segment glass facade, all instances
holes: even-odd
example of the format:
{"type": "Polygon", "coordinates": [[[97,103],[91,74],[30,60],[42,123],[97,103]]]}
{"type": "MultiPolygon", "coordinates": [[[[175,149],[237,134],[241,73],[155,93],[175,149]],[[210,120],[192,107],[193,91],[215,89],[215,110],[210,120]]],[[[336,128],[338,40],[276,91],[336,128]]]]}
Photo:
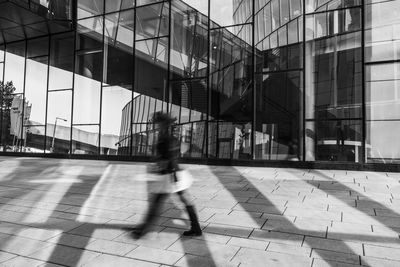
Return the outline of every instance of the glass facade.
{"type": "Polygon", "coordinates": [[[95,0],[78,0],[68,2],[68,17],[74,19],[75,29],[14,42],[1,42],[0,47],[0,81],[13,83],[14,89],[8,90],[2,85],[1,104],[1,152],[39,153],[98,156],[152,156],[156,133],[151,119],[153,113],[162,110],[177,118],[174,132],[181,142],[180,156],[184,158],[198,158],[267,161],[342,162],[357,164],[374,163],[400,163],[400,142],[397,137],[400,127],[400,0],[385,1],[357,0],[320,1],[312,0],[125,0],[112,1],[95,0]]]}

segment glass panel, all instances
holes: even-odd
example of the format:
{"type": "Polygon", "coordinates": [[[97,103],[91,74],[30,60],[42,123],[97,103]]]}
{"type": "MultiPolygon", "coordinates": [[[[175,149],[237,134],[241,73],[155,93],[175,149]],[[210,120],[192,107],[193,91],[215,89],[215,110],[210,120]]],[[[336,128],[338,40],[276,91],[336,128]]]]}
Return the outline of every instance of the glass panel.
{"type": "Polygon", "coordinates": [[[79,19],[83,18],[90,17],[101,14],[104,12],[104,8],[103,1],[105,0],[77,0],[77,8],[78,6],[77,13],[77,18],[79,19]]]}
{"type": "Polygon", "coordinates": [[[135,92],[162,100],[166,100],[168,95],[166,86],[168,78],[167,65],[168,60],[167,57],[168,53],[165,53],[165,57],[161,60],[155,56],[166,50],[168,45],[168,39],[166,38],[157,39],[137,42],[136,41],[135,61],[135,92]]]}
{"type": "Polygon", "coordinates": [[[102,53],[92,53],[88,54],[78,55],[76,59],[76,65],[75,72],[90,79],[92,79],[96,81],[101,81],[103,77],[102,76],[103,70],[102,72],[103,61],[102,57],[102,53]]]}
{"type": "Polygon", "coordinates": [[[27,56],[28,58],[42,56],[48,55],[49,51],[48,52],[49,40],[48,36],[43,38],[39,38],[30,40],[27,41],[27,56]]]}
{"type": "Polygon", "coordinates": [[[301,15],[302,13],[302,1],[300,0],[290,0],[290,15],[291,19],[292,19],[301,15]]]}
{"type": "Polygon", "coordinates": [[[98,154],[99,138],[99,125],[81,125],[79,126],[73,126],[72,133],[72,154],[85,154],[94,155],[98,154]]]}
{"type": "Polygon", "coordinates": [[[106,7],[106,13],[117,11],[125,9],[132,8],[135,6],[135,0],[114,0],[112,1],[105,1],[106,7]]]}
{"type": "Polygon", "coordinates": [[[4,45],[0,45],[0,62],[3,62],[4,61],[4,57],[5,51],[4,45]]]}
{"type": "Polygon", "coordinates": [[[133,124],[132,129],[133,129],[132,142],[132,154],[137,156],[138,155],[152,155],[153,153],[153,147],[155,143],[155,133],[152,129],[152,124],[143,123],[141,124],[133,124]]]}
{"type": "Polygon", "coordinates": [[[117,17],[113,14],[106,16],[106,32],[104,51],[104,58],[106,61],[105,65],[107,68],[104,78],[104,83],[110,85],[119,85],[125,88],[132,88],[132,77],[133,61],[132,57],[133,53],[133,21],[134,11],[130,10],[121,13],[119,20],[112,20],[117,17]]]}
{"type": "Polygon", "coordinates": [[[63,89],[67,89],[72,88],[73,69],[74,57],[74,38],[73,34],[67,33],[69,34],[54,35],[51,39],[50,62],[49,85],[49,90],[63,89]]]}
{"type": "Polygon", "coordinates": [[[140,6],[154,3],[164,1],[162,0],[136,0],[137,2],[137,6],[140,6]]]}
{"type": "Polygon", "coordinates": [[[43,126],[39,126],[27,125],[23,127],[24,135],[24,142],[22,152],[31,153],[44,153],[45,135],[45,127],[43,126]]]}
{"type": "Polygon", "coordinates": [[[26,75],[25,95],[25,99],[28,103],[29,112],[27,112],[24,123],[30,125],[45,125],[46,101],[47,85],[48,57],[44,57],[40,59],[42,62],[36,61],[39,59],[35,57],[35,60],[27,60],[26,75]]]}
{"type": "Polygon", "coordinates": [[[289,23],[289,11],[290,13],[289,6],[289,0],[280,0],[280,20],[282,25],[287,23],[288,21],[289,23]]]}
{"type": "Polygon", "coordinates": [[[302,156],[302,139],[301,128],[302,123],[301,119],[302,105],[302,71],[292,71],[290,72],[284,72],[258,75],[257,84],[256,125],[255,140],[256,140],[255,149],[255,157],[258,159],[275,160],[300,160],[302,156]]]}
{"type": "Polygon", "coordinates": [[[400,119],[397,120],[368,121],[367,120],[366,126],[367,130],[366,149],[367,162],[372,163],[383,163],[400,164],[400,139],[398,138],[398,134],[400,131],[400,119]]]}
{"type": "Polygon", "coordinates": [[[139,40],[169,35],[168,34],[169,22],[168,14],[169,12],[168,10],[169,6],[167,2],[163,2],[163,3],[137,8],[136,19],[137,26],[136,27],[136,40],[139,40]]]}
{"type": "Polygon", "coordinates": [[[78,20],[77,25],[77,40],[76,38],[77,45],[76,50],[97,50],[102,48],[103,32],[103,16],[98,16],[100,17],[96,17],[80,20],[78,20]]]}
{"type": "MultiPolygon", "coordinates": [[[[184,2],[189,6],[195,9],[200,12],[206,16],[208,16],[208,0],[182,0],[182,2],[184,2]]],[[[177,1],[175,1],[174,4],[177,4],[177,1]]]]}
{"type": "Polygon", "coordinates": [[[327,161],[339,161],[360,162],[360,158],[362,150],[362,122],[359,120],[321,120],[317,122],[310,121],[306,123],[306,160],[327,161]]]}
{"type": "Polygon", "coordinates": [[[46,152],[61,153],[69,153],[70,148],[71,118],[72,90],[67,90],[65,91],[58,91],[48,92],[48,107],[47,111],[46,152]]]}
{"type": "Polygon", "coordinates": [[[0,63],[0,82],[4,81],[3,80],[4,66],[4,64],[2,63],[0,63]]]}
{"type": "Polygon", "coordinates": [[[306,84],[307,91],[306,94],[306,117],[309,119],[314,118],[318,119],[349,118],[361,118],[362,75],[361,58],[361,34],[357,32],[307,43],[306,50],[307,55],[306,84]]]}
{"type": "Polygon", "coordinates": [[[73,112],[73,124],[95,124],[99,123],[100,109],[100,99],[101,83],[95,80],[79,75],[75,75],[74,101],[73,112]]]}
{"type": "Polygon", "coordinates": [[[177,79],[185,77],[197,77],[206,76],[208,47],[207,42],[207,18],[194,10],[190,8],[183,10],[182,3],[174,2],[172,9],[173,9],[172,37],[171,60],[171,69],[173,72],[173,78],[177,79]]]}
{"type": "Polygon", "coordinates": [[[180,117],[178,121],[181,123],[192,121],[196,121],[201,120],[206,118],[207,100],[207,95],[206,80],[194,80],[179,81],[175,81],[171,82],[171,91],[172,97],[171,102],[176,106],[181,108],[181,112],[180,117]]]}
{"type": "Polygon", "coordinates": [[[209,156],[218,158],[223,159],[251,159],[251,128],[252,124],[249,122],[247,123],[222,121],[220,122],[209,122],[209,156]]]}
{"type": "Polygon", "coordinates": [[[272,23],[272,30],[273,30],[277,29],[280,25],[279,7],[279,0],[271,0],[271,5],[272,23]]]}
{"type": "Polygon", "coordinates": [[[365,33],[365,62],[387,60],[396,60],[400,59],[400,16],[397,14],[400,7],[400,0],[392,1],[366,4],[365,13],[366,11],[365,18],[366,26],[365,33]]]}
{"type": "Polygon", "coordinates": [[[4,82],[12,81],[16,89],[15,93],[23,93],[24,81],[25,55],[25,42],[17,42],[19,43],[14,43],[7,45],[5,60],[5,71],[4,82]]]}
{"type": "Polygon", "coordinates": [[[241,24],[247,22],[251,22],[252,14],[252,0],[233,1],[231,0],[210,0],[210,19],[216,24],[212,27],[224,26],[228,26],[237,24],[241,24]]]}

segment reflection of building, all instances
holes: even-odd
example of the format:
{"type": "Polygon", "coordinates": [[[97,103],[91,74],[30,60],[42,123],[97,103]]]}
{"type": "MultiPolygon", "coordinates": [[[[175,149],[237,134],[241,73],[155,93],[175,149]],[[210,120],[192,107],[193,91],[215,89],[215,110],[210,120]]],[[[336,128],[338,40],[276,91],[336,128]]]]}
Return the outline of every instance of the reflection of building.
{"type": "MultiPolygon", "coordinates": [[[[395,133],[400,131],[399,63],[400,45],[398,12],[400,0],[372,3],[367,1],[237,0],[218,0],[218,6],[223,2],[232,10],[225,14],[229,19],[212,16],[216,1],[208,1],[211,7],[198,11],[186,4],[184,0],[168,1],[32,1],[23,6],[10,1],[1,1],[14,13],[31,18],[13,27],[0,22],[0,77],[4,80],[13,80],[17,88],[16,97],[28,99],[32,106],[29,122],[21,119],[21,132],[36,133],[35,151],[49,153],[55,118],[60,117],[65,119],[55,131],[55,153],[100,155],[151,156],[155,135],[150,117],[156,111],[165,110],[177,118],[175,133],[181,138],[181,157],[272,161],[351,162],[358,164],[400,162],[400,143],[395,133]]],[[[29,147],[29,136],[24,139],[29,147]]]]}

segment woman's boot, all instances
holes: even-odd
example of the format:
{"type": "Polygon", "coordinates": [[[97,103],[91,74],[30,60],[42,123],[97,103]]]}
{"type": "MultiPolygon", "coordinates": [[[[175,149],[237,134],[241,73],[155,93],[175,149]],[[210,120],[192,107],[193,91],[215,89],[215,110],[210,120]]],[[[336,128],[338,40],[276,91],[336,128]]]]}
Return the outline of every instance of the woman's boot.
{"type": "Polygon", "coordinates": [[[194,206],[186,206],[186,209],[188,213],[191,223],[191,229],[183,233],[184,236],[200,236],[202,235],[202,231],[199,224],[198,219],[194,206]]]}

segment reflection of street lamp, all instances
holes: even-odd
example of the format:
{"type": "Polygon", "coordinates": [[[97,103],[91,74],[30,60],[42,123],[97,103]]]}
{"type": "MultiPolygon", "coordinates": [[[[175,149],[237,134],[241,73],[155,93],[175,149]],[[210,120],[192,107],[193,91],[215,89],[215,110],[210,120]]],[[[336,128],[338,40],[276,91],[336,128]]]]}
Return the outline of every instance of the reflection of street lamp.
{"type": "Polygon", "coordinates": [[[62,118],[56,117],[54,126],[53,130],[52,143],[50,151],[53,152],[54,152],[54,147],[55,135],[57,123],[57,120],[61,120],[65,122],[67,122],[67,120],[62,118]]]}

